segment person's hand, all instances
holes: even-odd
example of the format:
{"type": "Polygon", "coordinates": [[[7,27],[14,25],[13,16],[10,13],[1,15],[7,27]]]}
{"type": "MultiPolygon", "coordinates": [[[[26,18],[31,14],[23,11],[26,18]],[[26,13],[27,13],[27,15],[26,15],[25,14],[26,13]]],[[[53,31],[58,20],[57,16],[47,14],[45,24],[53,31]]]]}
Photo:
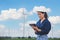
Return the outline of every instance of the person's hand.
{"type": "Polygon", "coordinates": [[[35,31],[36,27],[36,26],[32,26],[32,27],[35,31]]]}
{"type": "Polygon", "coordinates": [[[32,28],[36,31],[40,31],[42,30],[37,28],[39,27],[35,26],[32,26],[32,28]]]}
{"type": "Polygon", "coordinates": [[[33,27],[34,30],[39,29],[37,27],[33,27]]]}
{"type": "Polygon", "coordinates": [[[31,27],[34,29],[35,33],[38,31],[34,28],[37,28],[35,26],[31,27]]]}

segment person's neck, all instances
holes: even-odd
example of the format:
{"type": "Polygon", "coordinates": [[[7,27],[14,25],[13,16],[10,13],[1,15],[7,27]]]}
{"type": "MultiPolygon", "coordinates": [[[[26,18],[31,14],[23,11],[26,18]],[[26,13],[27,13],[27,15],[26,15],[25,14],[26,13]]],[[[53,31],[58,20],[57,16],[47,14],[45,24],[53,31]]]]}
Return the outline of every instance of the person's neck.
{"type": "Polygon", "coordinates": [[[46,19],[44,18],[42,19],[40,20],[43,21],[46,19]]]}

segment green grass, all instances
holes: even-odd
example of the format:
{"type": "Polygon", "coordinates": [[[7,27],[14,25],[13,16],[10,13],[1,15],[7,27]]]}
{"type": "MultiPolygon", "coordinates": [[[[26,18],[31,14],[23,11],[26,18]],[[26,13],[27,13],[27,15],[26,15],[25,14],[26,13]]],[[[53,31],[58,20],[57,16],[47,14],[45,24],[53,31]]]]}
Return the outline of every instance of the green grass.
{"type": "MultiPolygon", "coordinates": [[[[8,37],[0,37],[0,40],[36,40],[36,38],[22,38],[18,37],[16,38],[12,37],[14,38],[8,37]]],[[[51,40],[60,40],[60,38],[52,38],[54,39],[50,38],[48,39],[51,40]]]]}

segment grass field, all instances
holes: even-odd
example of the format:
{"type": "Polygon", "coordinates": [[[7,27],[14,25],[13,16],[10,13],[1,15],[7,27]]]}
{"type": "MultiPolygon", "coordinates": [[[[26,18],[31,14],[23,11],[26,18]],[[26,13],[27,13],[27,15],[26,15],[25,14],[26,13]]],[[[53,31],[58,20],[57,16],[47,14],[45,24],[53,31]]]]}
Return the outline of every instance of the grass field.
{"type": "MultiPolygon", "coordinates": [[[[24,38],[16,37],[18,38],[14,37],[13,38],[11,37],[0,37],[0,40],[36,40],[36,38],[24,38]]],[[[60,38],[52,38],[54,39],[50,38],[48,39],[51,40],[60,40],[60,38]]]]}

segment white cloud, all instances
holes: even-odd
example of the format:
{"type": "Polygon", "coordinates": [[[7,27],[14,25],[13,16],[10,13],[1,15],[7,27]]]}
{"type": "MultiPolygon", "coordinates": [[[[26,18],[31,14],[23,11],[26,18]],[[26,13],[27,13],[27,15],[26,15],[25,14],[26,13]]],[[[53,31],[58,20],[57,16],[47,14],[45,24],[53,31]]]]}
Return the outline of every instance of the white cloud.
{"type": "Polygon", "coordinates": [[[32,23],[36,24],[36,21],[28,21],[27,24],[34,24],[32,23]]]}
{"type": "Polygon", "coordinates": [[[50,16],[49,19],[49,21],[53,24],[60,24],[60,16],[50,16]]]}
{"type": "Polygon", "coordinates": [[[34,24],[32,23],[36,24],[36,21],[29,21],[25,23],[19,23],[19,24],[22,28],[25,24],[25,27],[28,27],[30,23],[31,24],[34,24]]]}
{"type": "Polygon", "coordinates": [[[37,10],[42,8],[43,9],[47,9],[45,10],[49,12],[50,10],[50,8],[46,8],[45,6],[37,6],[33,8],[34,9],[28,12],[26,8],[21,8],[17,9],[19,10],[10,8],[7,10],[2,10],[1,13],[0,17],[0,21],[10,19],[21,19],[23,17],[23,13],[29,15],[27,16],[32,15],[33,15],[33,13],[37,11],[37,10]]]}
{"type": "Polygon", "coordinates": [[[58,24],[56,25],[60,24],[60,16],[50,16],[49,18],[49,22],[50,21],[52,26],[51,29],[51,30],[48,36],[54,38],[54,37],[59,38],[60,38],[60,30],[55,29],[57,30],[52,29],[56,27],[55,25],[58,24]]]}
{"type": "Polygon", "coordinates": [[[30,36],[35,37],[36,36],[33,29],[29,26],[29,23],[35,23],[35,21],[29,21],[25,23],[25,27],[23,23],[19,23],[20,28],[16,29],[12,28],[14,29],[8,28],[6,26],[2,25],[0,25],[0,36],[5,36],[18,37],[23,37],[23,26],[24,28],[24,36],[26,37],[30,36]],[[1,31],[1,29],[2,29],[2,30],[1,31]]]}
{"type": "Polygon", "coordinates": [[[12,37],[22,37],[22,35],[23,35],[21,30],[19,29],[15,29],[7,28],[6,26],[2,25],[0,25],[0,38],[1,36],[4,37],[4,36],[7,37],[5,36],[12,37]]]}
{"type": "MultiPolygon", "coordinates": [[[[36,37],[35,33],[34,33],[34,30],[32,29],[32,27],[29,26],[30,23],[36,23],[36,21],[29,21],[24,24],[24,23],[19,23],[20,26],[20,30],[23,32],[23,30],[24,30],[24,32],[25,34],[24,34],[26,36],[28,37],[28,36],[36,37]],[[24,28],[24,29],[23,29],[24,28]]],[[[23,33],[22,34],[23,34],[23,33]]]]}
{"type": "Polygon", "coordinates": [[[51,9],[49,8],[44,7],[46,6],[36,6],[33,8],[33,12],[36,13],[38,11],[40,11],[47,12],[47,13],[51,11],[51,9]]]}
{"type": "Polygon", "coordinates": [[[0,24],[0,34],[5,28],[5,26],[0,24]]]}
{"type": "Polygon", "coordinates": [[[21,19],[23,17],[23,13],[26,14],[27,12],[28,11],[24,8],[21,8],[17,10],[15,9],[10,8],[9,10],[2,10],[1,13],[0,17],[0,21],[10,19],[21,19]]]}
{"type": "Polygon", "coordinates": [[[5,27],[5,26],[0,24],[0,29],[4,29],[5,27]]]}
{"type": "Polygon", "coordinates": [[[48,37],[55,38],[60,38],[60,30],[55,30],[57,31],[51,30],[49,34],[48,33],[48,37]]]}
{"type": "MultiPolygon", "coordinates": [[[[23,35],[23,26],[24,28],[24,36],[27,37],[29,36],[36,37],[36,36],[33,29],[28,25],[31,23],[36,23],[36,21],[28,21],[24,24],[25,23],[19,23],[20,28],[16,29],[9,29],[4,26],[5,25],[0,25],[0,36],[5,36],[18,37],[22,37],[23,35]],[[25,26],[24,27],[24,25],[25,25],[25,26]],[[4,30],[1,30],[2,29],[4,30]]],[[[58,37],[56,38],[60,37],[59,34],[60,36],[60,30],[57,30],[52,32],[52,29],[48,35],[50,37],[58,37]],[[52,35],[52,33],[53,33],[53,34],[52,35]]]]}
{"type": "Polygon", "coordinates": [[[0,17],[0,21],[10,19],[21,19],[23,16],[23,12],[25,16],[26,15],[29,15],[27,16],[32,15],[33,15],[33,13],[37,11],[39,9],[43,10],[41,9],[43,9],[48,12],[50,12],[50,8],[46,8],[45,6],[36,6],[32,9],[34,10],[29,11],[28,12],[26,8],[21,8],[17,9],[19,10],[10,8],[7,10],[2,10],[1,13],[0,17]]]}

